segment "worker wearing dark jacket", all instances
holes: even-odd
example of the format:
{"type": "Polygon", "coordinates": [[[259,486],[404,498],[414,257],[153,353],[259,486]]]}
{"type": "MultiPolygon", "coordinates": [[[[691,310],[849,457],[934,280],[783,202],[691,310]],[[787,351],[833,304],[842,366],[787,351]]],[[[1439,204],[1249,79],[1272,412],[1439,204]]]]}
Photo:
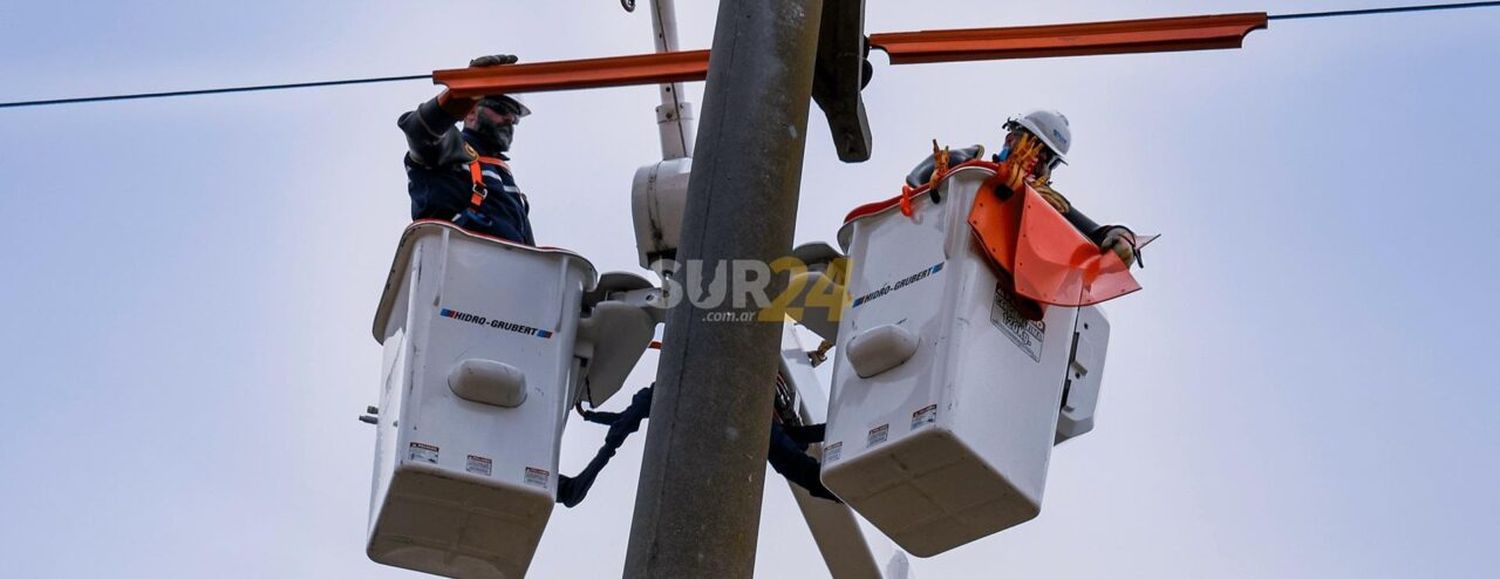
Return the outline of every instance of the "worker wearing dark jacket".
{"type": "MultiPolygon", "coordinates": [[[[438,219],[451,221],[467,230],[529,245],[535,245],[529,218],[529,204],[511,172],[506,154],[512,143],[515,125],[531,111],[516,98],[506,95],[493,95],[480,98],[455,97],[446,91],[398,118],[398,125],[406,135],[410,149],[405,158],[413,219],[438,219]],[[462,121],[462,130],[455,125],[462,121]]],[[[495,55],[477,58],[470,62],[470,67],[497,66],[517,62],[513,55],[495,55]]]]}

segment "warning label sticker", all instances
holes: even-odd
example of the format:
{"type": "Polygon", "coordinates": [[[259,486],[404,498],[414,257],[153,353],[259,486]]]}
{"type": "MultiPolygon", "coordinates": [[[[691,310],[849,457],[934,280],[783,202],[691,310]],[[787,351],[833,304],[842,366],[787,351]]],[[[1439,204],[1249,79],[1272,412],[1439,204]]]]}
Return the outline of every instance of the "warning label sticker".
{"type": "Polygon", "coordinates": [[[439,448],[436,446],[415,442],[409,444],[409,461],[424,462],[432,464],[437,464],[439,460],[439,448]]]}
{"type": "Polygon", "coordinates": [[[545,488],[549,485],[550,471],[534,467],[526,467],[525,472],[524,483],[545,488]]]}
{"type": "Polygon", "coordinates": [[[932,404],[913,413],[912,417],[911,426],[912,430],[931,424],[935,424],[937,417],[937,404],[932,404]]]}
{"type": "Polygon", "coordinates": [[[867,446],[873,446],[884,442],[888,439],[889,425],[887,424],[883,424],[870,430],[867,437],[867,446]]]}
{"type": "Polygon", "coordinates": [[[824,448],[824,463],[830,463],[838,460],[841,458],[842,442],[836,442],[828,445],[824,448]]]}
{"type": "Polygon", "coordinates": [[[467,455],[466,468],[467,472],[484,476],[491,476],[492,472],[492,460],[488,458],[472,455],[467,455]]]}
{"type": "Polygon", "coordinates": [[[1045,334],[1045,324],[1038,320],[1028,320],[1021,315],[1008,291],[997,283],[990,316],[990,321],[1036,362],[1040,361],[1045,334]]]}

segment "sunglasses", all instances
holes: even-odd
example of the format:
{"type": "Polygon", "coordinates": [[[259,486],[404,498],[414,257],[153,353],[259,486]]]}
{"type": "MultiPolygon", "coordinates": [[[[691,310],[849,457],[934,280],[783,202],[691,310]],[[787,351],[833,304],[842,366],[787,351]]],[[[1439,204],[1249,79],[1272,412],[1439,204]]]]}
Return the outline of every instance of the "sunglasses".
{"type": "Polygon", "coordinates": [[[1039,164],[1043,165],[1050,171],[1062,164],[1062,160],[1051,152],[1050,149],[1044,149],[1038,157],[1039,164]]]}
{"type": "Polygon", "coordinates": [[[486,98],[478,102],[477,106],[485,108],[500,114],[518,117],[522,116],[522,110],[520,106],[513,101],[508,99],[492,98],[486,98]]]}

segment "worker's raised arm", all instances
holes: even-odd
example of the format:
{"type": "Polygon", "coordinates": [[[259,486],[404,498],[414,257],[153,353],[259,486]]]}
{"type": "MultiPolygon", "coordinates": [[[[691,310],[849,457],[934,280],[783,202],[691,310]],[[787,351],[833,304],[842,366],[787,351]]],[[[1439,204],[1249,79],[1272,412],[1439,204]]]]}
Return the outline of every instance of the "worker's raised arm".
{"type": "Polygon", "coordinates": [[[466,162],[472,159],[464,150],[464,142],[457,125],[474,105],[474,100],[449,98],[446,92],[419,105],[416,109],[400,116],[397,123],[406,136],[409,148],[408,157],[412,162],[431,168],[454,162],[466,162]]]}
{"type": "MultiPolygon", "coordinates": [[[[406,135],[410,149],[408,157],[414,162],[431,168],[451,163],[466,163],[472,160],[472,156],[466,152],[464,142],[456,124],[465,119],[480,99],[468,97],[457,97],[445,90],[441,94],[399,117],[398,125],[406,135]]],[[[518,62],[516,55],[484,55],[470,61],[469,67],[498,66],[518,62]]]]}
{"type": "Polygon", "coordinates": [[[1114,251],[1126,265],[1131,265],[1137,260],[1138,256],[1134,233],[1126,226],[1117,224],[1101,225],[1084,214],[1047,184],[1034,182],[1030,185],[1076,229],[1102,249],[1114,251]]]}

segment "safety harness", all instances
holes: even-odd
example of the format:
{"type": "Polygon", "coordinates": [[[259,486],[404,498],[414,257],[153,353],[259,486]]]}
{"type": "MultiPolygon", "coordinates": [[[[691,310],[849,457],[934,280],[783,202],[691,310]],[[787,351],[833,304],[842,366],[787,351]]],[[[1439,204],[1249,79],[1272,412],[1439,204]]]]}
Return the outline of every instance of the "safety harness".
{"type": "Polygon", "coordinates": [[[509,173],[509,168],[504,160],[496,157],[477,156],[475,160],[469,164],[472,183],[472,191],[469,208],[477,212],[488,195],[488,189],[483,180],[483,164],[497,165],[509,173]]]}

